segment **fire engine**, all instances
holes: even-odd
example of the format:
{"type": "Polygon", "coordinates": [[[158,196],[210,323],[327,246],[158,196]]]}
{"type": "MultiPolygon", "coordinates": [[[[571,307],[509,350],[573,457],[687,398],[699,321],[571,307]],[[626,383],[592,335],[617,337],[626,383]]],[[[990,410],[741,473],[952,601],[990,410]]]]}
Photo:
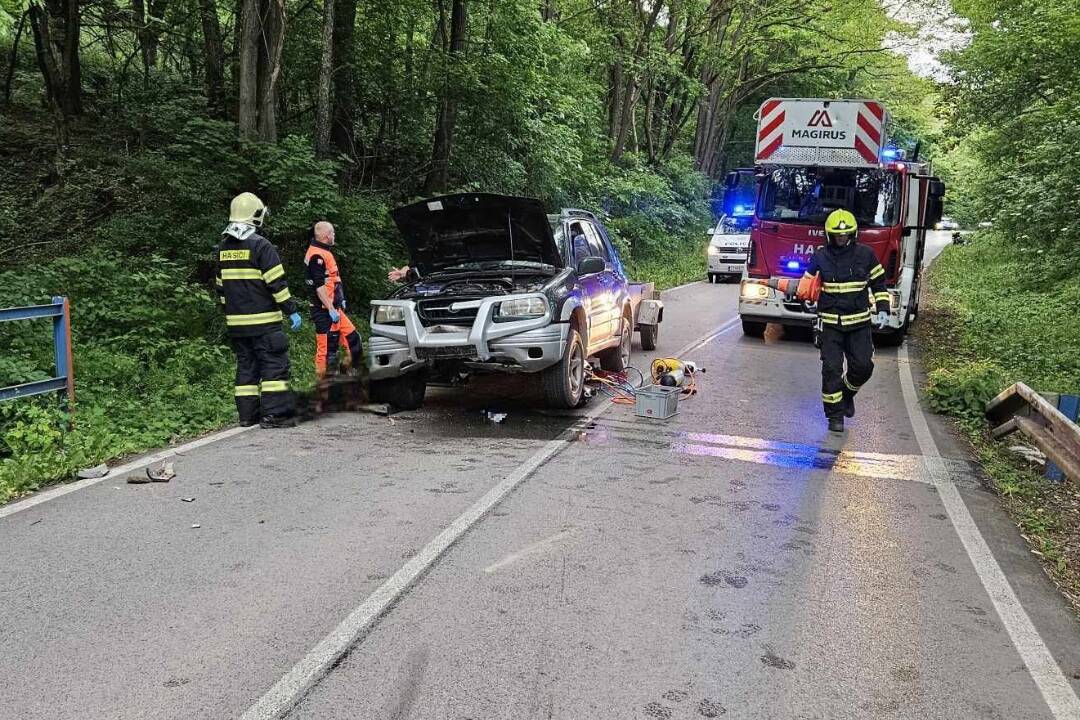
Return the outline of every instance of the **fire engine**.
{"type": "MultiPolygon", "coordinates": [[[[760,338],[769,323],[813,327],[817,321],[814,309],[799,301],[789,301],[779,292],[752,280],[802,276],[812,254],[826,244],[823,226],[830,212],[842,208],[853,212],[859,224],[858,241],[873,249],[885,271],[891,310],[888,328],[878,331],[886,342],[900,343],[918,313],[925,234],[941,219],[944,184],[932,174],[932,163],[920,160],[918,143],[911,155],[888,144],[889,115],[884,105],[876,100],[848,99],[840,100],[775,98],[765,101],[759,108],[755,158],[757,194],[751,229],[749,257],[740,290],[739,310],[744,334],[760,338]]],[[[737,172],[727,182],[739,182],[737,172]]]]}

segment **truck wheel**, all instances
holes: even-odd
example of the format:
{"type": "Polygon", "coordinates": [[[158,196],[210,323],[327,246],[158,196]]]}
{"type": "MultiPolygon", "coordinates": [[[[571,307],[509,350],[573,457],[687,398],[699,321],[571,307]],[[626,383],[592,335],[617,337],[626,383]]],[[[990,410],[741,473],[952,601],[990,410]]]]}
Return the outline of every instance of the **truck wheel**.
{"type": "Polygon", "coordinates": [[[394,379],[378,381],[371,381],[369,389],[369,396],[372,402],[387,403],[396,409],[405,410],[416,410],[422,406],[426,394],[427,376],[427,371],[418,371],[394,379]]]}
{"type": "Polygon", "coordinates": [[[713,273],[708,273],[708,280],[710,284],[715,284],[718,282],[718,278],[717,274],[713,273]]]}
{"type": "Polygon", "coordinates": [[[584,391],[585,379],[585,348],[577,329],[570,328],[568,335],[564,356],[558,363],[542,371],[542,384],[545,397],[549,405],[560,408],[573,408],[578,406],[581,402],[584,391]]]}
{"type": "Polygon", "coordinates": [[[656,349],[659,330],[659,323],[652,325],[641,325],[639,330],[641,348],[645,351],[651,351],[656,349]]]}
{"type": "Polygon", "coordinates": [[[750,337],[759,338],[763,337],[768,323],[750,321],[743,319],[742,324],[743,334],[750,337]]]}
{"type": "Polygon", "coordinates": [[[599,354],[602,369],[613,372],[621,372],[629,366],[631,350],[633,327],[633,321],[631,315],[627,314],[622,317],[619,345],[599,354]]]}

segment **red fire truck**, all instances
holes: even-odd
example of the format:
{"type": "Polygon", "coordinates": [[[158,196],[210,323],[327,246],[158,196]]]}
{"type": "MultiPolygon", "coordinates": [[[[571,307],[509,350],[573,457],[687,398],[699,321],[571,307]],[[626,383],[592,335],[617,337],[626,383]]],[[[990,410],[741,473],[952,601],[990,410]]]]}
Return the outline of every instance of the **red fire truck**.
{"type": "Polygon", "coordinates": [[[787,301],[784,295],[760,283],[746,282],[748,278],[759,279],[801,276],[812,254],[825,244],[824,221],[833,210],[841,208],[854,212],[859,224],[859,241],[872,249],[884,267],[891,300],[890,322],[883,332],[888,341],[900,343],[918,312],[921,271],[926,232],[941,218],[944,184],[932,175],[931,164],[918,159],[918,145],[911,157],[888,144],[889,116],[883,104],[874,100],[778,99],[764,101],[759,110],[755,159],[758,187],[748,262],[740,292],[739,310],[745,335],[761,337],[769,323],[812,327],[817,320],[812,308],[798,301],[787,301]]]}

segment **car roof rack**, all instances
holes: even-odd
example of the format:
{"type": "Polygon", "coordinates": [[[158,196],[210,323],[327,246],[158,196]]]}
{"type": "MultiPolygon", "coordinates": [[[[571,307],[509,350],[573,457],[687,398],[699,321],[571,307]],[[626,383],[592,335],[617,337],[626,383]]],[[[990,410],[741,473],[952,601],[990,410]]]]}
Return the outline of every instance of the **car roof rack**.
{"type": "Polygon", "coordinates": [[[578,217],[598,221],[597,216],[593,213],[582,209],[572,208],[564,208],[562,211],[562,217],[578,217]]]}

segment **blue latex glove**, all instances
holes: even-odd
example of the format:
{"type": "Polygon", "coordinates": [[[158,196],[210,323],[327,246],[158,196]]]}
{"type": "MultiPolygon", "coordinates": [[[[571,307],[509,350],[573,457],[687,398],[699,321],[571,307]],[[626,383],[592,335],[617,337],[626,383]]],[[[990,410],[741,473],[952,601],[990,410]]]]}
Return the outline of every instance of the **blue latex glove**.
{"type": "Polygon", "coordinates": [[[878,328],[883,329],[888,326],[889,322],[889,315],[885,312],[878,312],[875,320],[875,324],[878,328]]]}
{"type": "Polygon", "coordinates": [[[330,309],[328,312],[332,323],[337,323],[340,319],[340,313],[335,309],[330,309]]]}
{"type": "Polygon", "coordinates": [[[298,330],[301,326],[301,317],[299,313],[293,312],[289,317],[291,325],[291,330],[294,331],[298,330]]]}

